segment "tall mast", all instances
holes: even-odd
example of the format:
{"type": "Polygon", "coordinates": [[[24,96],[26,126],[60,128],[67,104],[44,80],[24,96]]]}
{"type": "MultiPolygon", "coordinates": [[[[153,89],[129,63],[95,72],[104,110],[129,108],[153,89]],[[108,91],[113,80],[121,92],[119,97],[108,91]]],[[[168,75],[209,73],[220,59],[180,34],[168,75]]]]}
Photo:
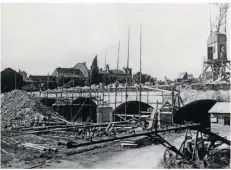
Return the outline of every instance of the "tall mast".
{"type": "Polygon", "coordinates": [[[142,88],[141,83],[142,77],[141,66],[142,62],[141,64],[142,49],[141,42],[142,38],[141,29],[141,23],[140,25],[140,77],[139,84],[140,88],[139,89],[139,124],[140,122],[141,108],[141,102],[142,88]]]}
{"type": "Polygon", "coordinates": [[[89,93],[90,97],[90,119],[91,117],[92,112],[91,105],[91,98],[92,100],[91,91],[91,87],[92,79],[91,81],[92,75],[92,68],[91,66],[90,73],[89,81],[90,91],[90,95],[89,93]]]}
{"type": "Polygon", "coordinates": [[[107,69],[106,64],[107,53],[105,51],[105,71],[107,69]]]}
{"type": "Polygon", "coordinates": [[[129,25],[128,36],[128,48],[127,63],[127,67],[125,73],[126,71],[126,89],[125,100],[126,98],[125,107],[125,119],[126,121],[127,107],[127,93],[128,79],[128,75],[129,61],[129,49],[130,45],[129,47],[130,39],[130,27],[129,25]]]}
{"type": "Polygon", "coordinates": [[[16,70],[14,76],[15,78],[15,91],[17,87],[17,86],[16,82],[17,83],[16,70]]]}
{"type": "MultiPolygon", "coordinates": [[[[116,79],[116,85],[115,98],[115,109],[116,109],[117,95],[117,89],[118,83],[117,85],[118,81],[118,72],[119,64],[119,60],[120,46],[120,42],[119,40],[118,49],[118,53],[117,62],[117,66],[116,79]]],[[[114,114],[115,114],[115,113],[114,112],[114,114]]],[[[115,121],[115,120],[114,119],[114,121],[115,121]]]]}
{"type": "Polygon", "coordinates": [[[212,35],[212,27],[211,14],[211,4],[209,2],[209,6],[210,18],[210,35],[212,35]]]}

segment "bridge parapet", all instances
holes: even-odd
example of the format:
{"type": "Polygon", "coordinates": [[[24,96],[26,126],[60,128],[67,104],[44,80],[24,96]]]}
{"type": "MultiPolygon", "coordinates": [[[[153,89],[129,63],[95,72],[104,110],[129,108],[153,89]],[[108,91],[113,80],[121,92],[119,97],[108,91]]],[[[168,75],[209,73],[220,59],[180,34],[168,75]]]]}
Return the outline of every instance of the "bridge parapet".
{"type": "MultiPolygon", "coordinates": [[[[66,89],[61,91],[59,90],[48,91],[42,92],[32,92],[34,95],[34,97],[41,98],[54,98],[58,100],[68,100],[72,101],[77,99],[78,98],[82,97],[89,98],[91,97],[95,101],[97,105],[110,105],[113,109],[123,103],[130,101],[140,101],[144,103],[146,103],[152,106],[153,107],[155,107],[156,103],[162,103],[168,99],[171,103],[172,91],[148,87],[142,88],[141,96],[141,100],[140,97],[140,92],[138,88],[132,87],[128,90],[127,94],[127,98],[126,100],[126,95],[125,88],[118,88],[117,91],[113,88],[107,89],[103,91],[99,88],[100,89],[93,89],[90,91],[86,89],[85,90],[81,89],[66,89]]],[[[177,92],[174,93],[177,94],[177,92]]]]}

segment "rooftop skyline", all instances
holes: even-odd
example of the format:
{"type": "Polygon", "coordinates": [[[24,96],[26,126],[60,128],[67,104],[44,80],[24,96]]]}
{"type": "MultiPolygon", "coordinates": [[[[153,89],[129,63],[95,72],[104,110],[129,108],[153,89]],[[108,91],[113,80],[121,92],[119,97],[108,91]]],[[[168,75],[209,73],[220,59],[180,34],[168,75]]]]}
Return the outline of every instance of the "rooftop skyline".
{"type": "MultiPolygon", "coordinates": [[[[105,64],[105,51],[107,55],[106,59],[111,69],[116,69],[118,46],[120,40],[120,58],[119,69],[126,67],[128,46],[128,31],[129,25],[131,30],[130,35],[130,60],[129,65],[135,73],[139,71],[140,39],[140,23],[142,27],[142,72],[162,80],[166,76],[171,79],[175,79],[180,72],[187,71],[197,77],[202,73],[202,66],[203,56],[207,56],[207,40],[210,30],[209,17],[209,4],[121,4],[66,4],[2,4],[1,10],[2,26],[1,33],[2,37],[1,70],[10,67],[16,70],[21,69],[32,75],[43,75],[52,74],[55,68],[60,67],[74,67],[76,63],[86,62],[88,68],[90,68],[93,58],[97,55],[99,68],[104,68],[105,64]]],[[[228,16],[228,32],[227,36],[228,42],[228,58],[230,58],[229,14],[228,16]]],[[[212,21],[215,21],[215,17],[218,15],[216,7],[212,7],[212,21]]]]}

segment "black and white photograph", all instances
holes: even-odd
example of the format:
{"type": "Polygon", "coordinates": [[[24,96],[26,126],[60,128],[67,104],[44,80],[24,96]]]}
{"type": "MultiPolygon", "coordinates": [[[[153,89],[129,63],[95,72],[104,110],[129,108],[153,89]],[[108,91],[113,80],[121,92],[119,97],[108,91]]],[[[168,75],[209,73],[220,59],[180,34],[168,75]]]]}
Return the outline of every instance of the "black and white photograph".
{"type": "Polygon", "coordinates": [[[74,2],[21,2],[1,3],[1,106],[0,116],[1,122],[1,169],[7,169],[230,169],[230,103],[230,34],[231,8],[228,1],[164,2],[128,2],[120,0],[112,2],[74,2]]]}

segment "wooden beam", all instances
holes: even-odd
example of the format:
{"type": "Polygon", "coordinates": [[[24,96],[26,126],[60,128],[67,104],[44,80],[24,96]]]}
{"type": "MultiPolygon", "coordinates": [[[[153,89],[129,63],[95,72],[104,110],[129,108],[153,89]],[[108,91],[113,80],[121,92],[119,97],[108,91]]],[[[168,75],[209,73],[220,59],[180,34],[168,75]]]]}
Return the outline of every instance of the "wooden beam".
{"type": "Polygon", "coordinates": [[[177,130],[182,129],[187,129],[199,127],[199,124],[193,124],[191,125],[183,125],[180,127],[174,127],[166,129],[157,129],[157,131],[149,131],[137,132],[136,134],[134,133],[130,135],[126,135],[117,137],[116,136],[112,138],[99,140],[92,141],[78,144],[73,145],[73,147],[77,148],[78,147],[91,145],[100,143],[109,142],[111,141],[125,139],[139,136],[152,135],[153,135],[165,132],[177,130]]]}

